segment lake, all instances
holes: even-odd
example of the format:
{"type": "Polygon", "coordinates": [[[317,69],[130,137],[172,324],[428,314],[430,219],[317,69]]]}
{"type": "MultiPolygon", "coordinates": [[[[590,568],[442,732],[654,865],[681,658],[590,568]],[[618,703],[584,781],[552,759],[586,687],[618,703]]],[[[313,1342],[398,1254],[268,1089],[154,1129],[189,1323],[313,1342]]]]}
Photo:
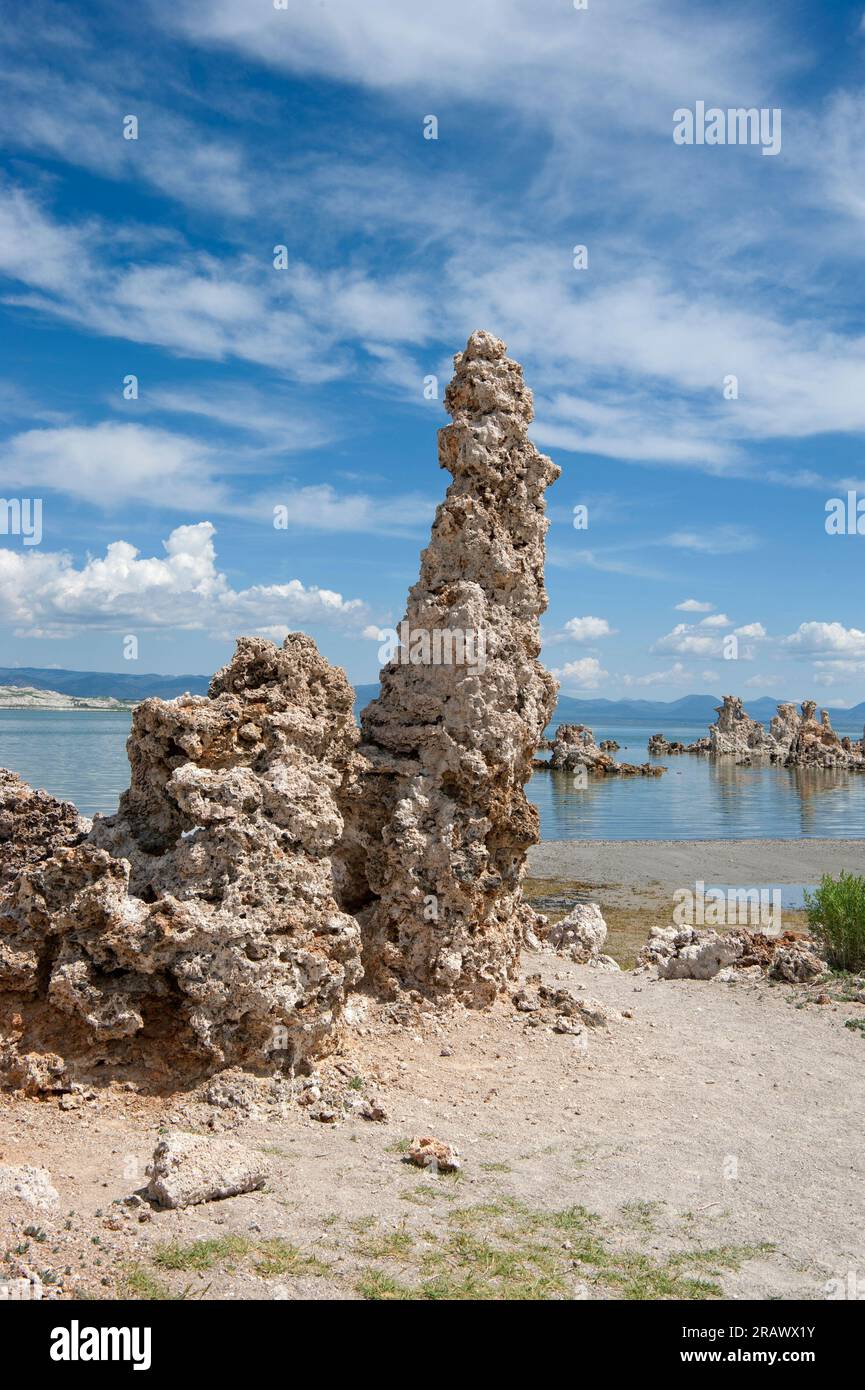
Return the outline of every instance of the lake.
{"type": "MultiPolygon", "coordinates": [[[[614,738],[622,745],[616,759],[632,762],[656,761],[670,769],[662,778],[593,779],[582,789],[570,774],[538,771],[533,775],[527,792],[540,811],[543,839],[622,839],[865,838],[865,775],[774,767],[743,767],[689,755],[649,760],[646,743],[652,733],[662,730],[668,738],[690,742],[706,732],[703,726],[665,725],[656,720],[649,724],[628,721],[595,728],[596,739],[614,738]]],[[[0,763],[59,798],[73,801],[85,815],[112,813],[130,778],[125,748],[131,718],[126,712],[23,710],[0,710],[0,763]]],[[[838,729],[861,737],[861,728],[838,729]]]]}

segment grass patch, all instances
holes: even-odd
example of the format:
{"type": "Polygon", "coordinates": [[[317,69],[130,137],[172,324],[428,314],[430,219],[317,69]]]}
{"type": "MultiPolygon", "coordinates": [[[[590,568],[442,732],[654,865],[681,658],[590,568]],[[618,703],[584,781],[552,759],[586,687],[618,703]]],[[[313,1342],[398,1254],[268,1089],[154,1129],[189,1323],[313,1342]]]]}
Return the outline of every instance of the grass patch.
{"type": "Polygon", "coordinates": [[[371,1270],[364,1273],[355,1284],[356,1291],[365,1299],[371,1301],[398,1301],[415,1299],[417,1295],[415,1291],[399,1283],[391,1276],[382,1270],[371,1270]]]}
{"type": "MultiPolygon", "coordinates": [[[[436,1301],[509,1301],[573,1299],[587,1286],[625,1300],[708,1299],[724,1296],[718,1277],[725,1271],[733,1270],[772,1246],[734,1246],[680,1251],[665,1257],[619,1248],[598,1217],[578,1204],[554,1211],[537,1210],[514,1198],[502,1197],[449,1211],[443,1237],[427,1231],[415,1239],[401,1227],[362,1244],[355,1252],[373,1259],[400,1258],[404,1263],[401,1283],[380,1267],[365,1271],[354,1286],[364,1298],[436,1301]]],[[[637,1201],[622,1209],[640,1229],[648,1230],[657,1204],[637,1201]]]]}
{"type": "Polygon", "coordinates": [[[204,1271],[212,1269],[216,1264],[226,1260],[240,1258],[248,1254],[253,1245],[248,1238],[239,1236],[227,1236],[211,1239],[201,1239],[185,1245],[175,1240],[156,1247],[152,1261],[157,1267],[173,1271],[204,1271]]]}
{"type": "Polygon", "coordinates": [[[831,965],[842,970],[855,972],[865,968],[865,878],[841,871],[837,880],[825,874],[815,892],[804,894],[810,930],[824,947],[831,965]]]}
{"type": "Polygon", "coordinates": [[[257,1258],[255,1262],[256,1272],[263,1277],[312,1275],[320,1277],[330,1273],[329,1267],[314,1256],[305,1254],[296,1246],[280,1237],[258,1241],[256,1248],[257,1258]]]}
{"type": "Polygon", "coordinates": [[[370,1259],[397,1258],[403,1258],[411,1252],[415,1243],[414,1237],[403,1228],[399,1229],[360,1241],[354,1252],[370,1259]]]}
{"type": "Polygon", "coordinates": [[[847,1019],[844,1026],[852,1031],[856,1031],[865,1036],[865,1019],[859,1018],[847,1019]]]}
{"type": "Polygon", "coordinates": [[[621,1209],[623,1216],[629,1224],[652,1234],[656,1231],[655,1219],[660,1209],[660,1203],[641,1200],[636,1200],[624,1204],[621,1209]]]}
{"type": "Polygon", "coordinates": [[[190,1295],[189,1286],[179,1293],[175,1293],[146,1266],[136,1264],[126,1267],[122,1275],[123,1289],[122,1296],[142,1301],[186,1301],[190,1295]]]}

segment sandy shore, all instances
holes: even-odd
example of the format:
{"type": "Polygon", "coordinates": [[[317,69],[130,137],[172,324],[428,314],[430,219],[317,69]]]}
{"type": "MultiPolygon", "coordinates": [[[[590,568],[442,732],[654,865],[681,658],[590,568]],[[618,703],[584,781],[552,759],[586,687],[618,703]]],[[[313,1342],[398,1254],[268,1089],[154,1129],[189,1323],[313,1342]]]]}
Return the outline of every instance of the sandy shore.
{"type": "Polygon", "coordinates": [[[836,874],[842,869],[861,873],[865,864],[865,840],[750,840],[650,841],[546,841],[529,850],[529,873],[536,878],[572,879],[599,885],[679,887],[700,879],[707,883],[766,885],[792,883],[816,883],[824,873],[836,874]]]}

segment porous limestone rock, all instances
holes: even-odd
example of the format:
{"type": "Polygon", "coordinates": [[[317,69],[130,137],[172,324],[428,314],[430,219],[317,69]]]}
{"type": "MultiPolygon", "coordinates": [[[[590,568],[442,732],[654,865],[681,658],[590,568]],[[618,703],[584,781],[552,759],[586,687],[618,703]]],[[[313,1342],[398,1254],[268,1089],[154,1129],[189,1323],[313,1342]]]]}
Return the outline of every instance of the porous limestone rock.
{"type": "Polygon", "coordinates": [[[407,1152],[408,1161],[418,1167],[429,1168],[439,1172],[456,1172],[463,1166],[458,1151],[451,1145],[432,1136],[421,1136],[413,1139],[407,1152]]]}
{"type": "Polygon", "coordinates": [[[638,958],[638,966],[653,969],[659,979],[718,979],[727,982],[762,975],[791,982],[809,981],[824,971],[825,964],[816,951],[816,942],[789,931],[776,936],[741,928],[719,933],[711,929],[672,926],[667,928],[653,928],[638,958]]]}
{"type": "Polygon", "coordinates": [[[438,509],[417,582],[410,591],[399,652],[382,670],[380,695],[361,714],[362,741],[354,774],[343,791],[346,833],[339,857],[343,905],[360,915],[368,977],[387,992],[406,985],[435,996],[451,995],[474,1007],[488,1004],[513,976],[524,927],[536,917],[520,893],[526,850],[539,839],[538,814],[524,795],[534,752],[553,711],[557,682],[539,663],[540,617],[548,605],[544,584],[545,490],[561,471],[528,440],[534,408],[519,365],[507,357],[504,343],[479,330],[455,359],[455,373],[444,398],[454,422],[439,432],[439,461],[454,477],[438,509]]]}
{"type": "Polygon", "coordinates": [[[17,1200],[37,1209],[51,1212],[59,1204],[59,1194],[52,1184],[50,1172],[45,1168],[28,1165],[0,1165],[0,1203],[17,1200]]]}
{"type": "Polygon", "coordinates": [[[148,1197],[162,1207],[174,1209],[227,1198],[260,1189],[264,1186],[268,1172],[267,1164],[261,1155],[253,1152],[233,1140],[180,1132],[169,1134],[158,1142],[147,1170],[149,1181],[146,1189],[148,1197]]]}
{"type": "Polygon", "coordinates": [[[609,933],[598,903],[581,903],[575,905],[565,917],[547,927],[543,937],[544,943],[558,953],[568,955],[578,963],[586,963],[594,957],[598,957],[609,933]]]}
{"type": "Polygon", "coordinates": [[[280,649],[265,639],[241,638],[232,662],[213,677],[208,696],[146,701],[136,709],[128,745],[133,778],[115,817],[96,820],[90,835],[25,868],[0,896],[0,988],[42,1000],[64,1022],[62,1055],[90,1046],[91,1059],[128,1060],[138,1054],[131,1044],[156,1039],[162,1066],[176,1066],[182,1050],[198,1056],[211,1068],[230,1064],[299,1066],[321,1049],[339,1021],[347,988],[360,978],[359,925],[335,903],[329,854],[343,827],[335,798],[357,735],[352,713],[353,692],[342,670],[328,666],[310,637],[295,632],[280,649]]]}
{"type": "Polygon", "coordinates": [[[651,736],[648,742],[648,753],[653,756],[668,756],[682,754],[690,750],[682,741],[670,741],[660,732],[651,736]]]}
{"type": "MultiPolygon", "coordinates": [[[[709,751],[714,756],[734,756],[745,765],[755,758],[767,757],[773,762],[790,767],[841,768],[865,772],[865,738],[859,743],[841,737],[832,729],[828,711],[822,709],[819,721],[815,717],[817,707],[814,701],[804,701],[799,712],[793,702],[780,703],[768,729],[746,714],[741,698],[725,695],[723,706],[718,708],[718,720],[709,728],[709,751]]],[[[686,751],[698,751],[696,743],[686,751]]]]}
{"type": "Polygon", "coordinates": [[[79,843],[90,828],[90,821],[80,815],[71,803],[59,801],[43,791],[33,789],[13,772],[0,767],[0,887],[12,882],[27,865],[36,864],[47,858],[58,848],[79,843]]]}
{"type": "Polygon", "coordinates": [[[756,752],[769,754],[774,749],[775,741],[762,724],[749,716],[745,710],[741,698],[725,694],[722,706],[717,708],[717,721],[709,727],[710,752],[713,756],[740,755],[756,752]]]}
{"type": "Polygon", "coordinates": [[[533,766],[553,771],[576,772],[579,768],[594,776],[661,776],[667,769],[649,763],[639,765],[615,762],[611,751],[619,746],[612,740],[605,740],[600,747],[596,744],[593,731],[584,725],[561,723],[556,729],[549,762],[537,760],[533,766]]]}
{"type": "MultiPolygon", "coordinates": [[[[822,709],[820,721],[815,718],[816,706],[813,701],[805,701],[801,707],[801,716],[794,722],[789,720],[790,737],[785,760],[785,766],[829,768],[838,767],[854,770],[865,770],[865,740],[860,744],[853,744],[849,739],[843,739],[832,729],[828,711],[822,709]]],[[[779,706],[779,715],[791,707],[779,706]]]]}

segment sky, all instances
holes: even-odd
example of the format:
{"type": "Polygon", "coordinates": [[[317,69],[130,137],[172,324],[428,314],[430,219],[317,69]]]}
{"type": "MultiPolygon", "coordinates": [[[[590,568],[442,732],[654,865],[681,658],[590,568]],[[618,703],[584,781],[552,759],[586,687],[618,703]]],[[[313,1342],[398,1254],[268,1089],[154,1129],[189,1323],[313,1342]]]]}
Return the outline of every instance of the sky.
{"type": "Polygon", "coordinates": [[[696,0],[438,0],[145,0],[137,5],[0,3],[0,372],[0,664],[207,674],[229,659],[237,634],[307,631],[356,684],[377,679],[381,630],[398,623],[448,477],[437,465],[436,440],[453,356],[477,327],[503,337],[535,394],[534,442],[563,468],[550,493],[544,657],[568,695],[668,699],[699,691],[853,704],[865,697],[864,535],[856,533],[856,502],[865,510],[865,5],[841,0],[711,4],[696,0]],[[708,111],[755,107],[773,121],[781,144],[715,142],[678,143],[674,130],[701,102],[708,111]],[[832,498],[843,501],[850,535],[826,531],[832,498]]]}

